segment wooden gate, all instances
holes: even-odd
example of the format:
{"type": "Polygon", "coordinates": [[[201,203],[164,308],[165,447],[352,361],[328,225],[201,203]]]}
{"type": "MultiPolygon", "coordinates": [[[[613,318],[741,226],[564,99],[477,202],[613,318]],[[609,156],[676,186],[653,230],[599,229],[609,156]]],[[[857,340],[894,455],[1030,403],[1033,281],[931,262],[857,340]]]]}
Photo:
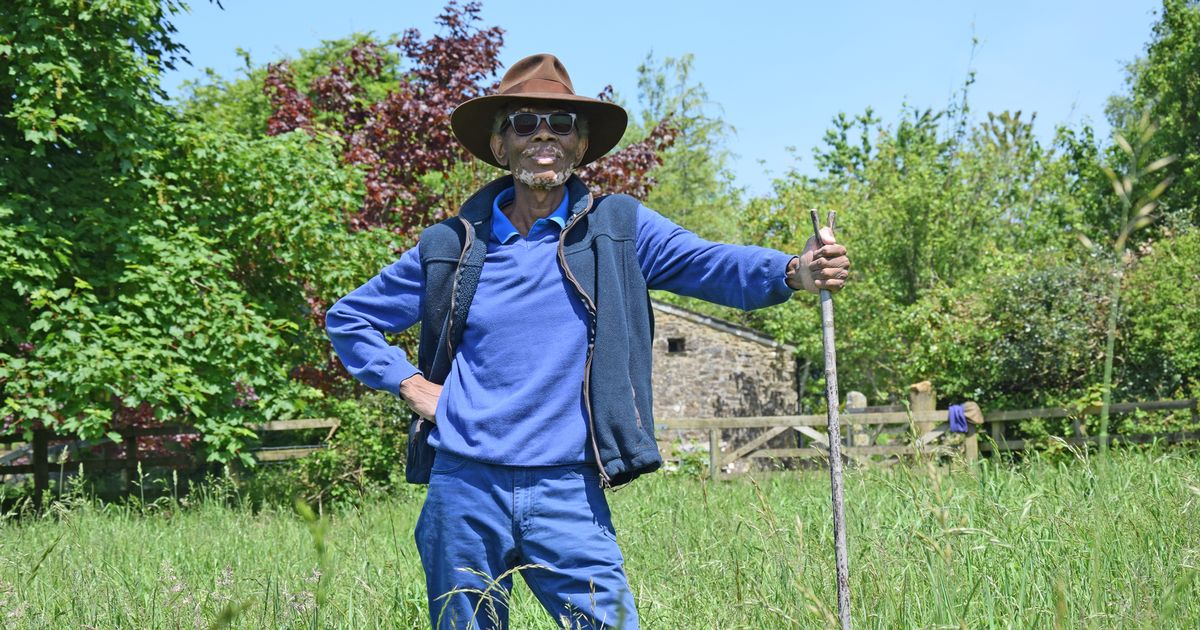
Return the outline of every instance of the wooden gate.
{"type": "MultiPolygon", "coordinates": [[[[973,462],[980,453],[1021,450],[1027,446],[1026,440],[1007,437],[1007,424],[1035,418],[1073,418],[1071,435],[1061,437],[1064,443],[1075,445],[1098,444],[1098,437],[1086,435],[1080,418],[1099,413],[1099,409],[1042,408],[1038,409],[985,411],[980,424],[968,423],[967,433],[950,434],[947,410],[850,413],[840,414],[843,442],[841,451],[848,465],[886,465],[919,455],[947,455],[973,462]]],[[[656,421],[659,431],[707,431],[709,446],[709,472],[713,477],[755,470],[754,460],[779,460],[791,458],[828,458],[827,419],[822,415],[811,415],[720,418],[671,418],[656,421]],[[739,444],[726,441],[722,434],[733,429],[762,429],[760,433],[739,444]],[[768,442],[785,435],[799,435],[803,441],[802,447],[768,447],[768,442]]],[[[1190,411],[1190,427],[1187,431],[1110,435],[1110,443],[1180,442],[1200,439],[1200,419],[1196,400],[1174,400],[1111,404],[1110,413],[1117,415],[1140,411],[1190,411]]]]}

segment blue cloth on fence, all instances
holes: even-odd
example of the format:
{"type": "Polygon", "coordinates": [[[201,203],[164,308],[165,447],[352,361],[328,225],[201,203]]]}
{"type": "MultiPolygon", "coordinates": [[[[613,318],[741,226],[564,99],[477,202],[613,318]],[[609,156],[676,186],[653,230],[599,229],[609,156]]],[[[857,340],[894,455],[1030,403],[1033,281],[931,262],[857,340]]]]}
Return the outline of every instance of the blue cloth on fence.
{"type": "Polygon", "coordinates": [[[957,433],[967,433],[968,429],[968,423],[962,405],[950,405],[948,412],[948,419],[950,431],[957,433]]]}

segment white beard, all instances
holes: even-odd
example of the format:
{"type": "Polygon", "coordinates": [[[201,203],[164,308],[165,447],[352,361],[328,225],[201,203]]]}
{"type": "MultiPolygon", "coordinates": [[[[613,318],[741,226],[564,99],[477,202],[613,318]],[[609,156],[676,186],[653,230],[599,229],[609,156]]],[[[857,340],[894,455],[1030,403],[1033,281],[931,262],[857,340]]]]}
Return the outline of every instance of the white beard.
{"type": "Polygon", "coordinates": [[[514,173],[514,179],[533,189],[547,190],[555,188],[564,184],[569,178],[573,171],[570,167],[560,171],[535,173],[527,170],[519,170],[514,173]]]}

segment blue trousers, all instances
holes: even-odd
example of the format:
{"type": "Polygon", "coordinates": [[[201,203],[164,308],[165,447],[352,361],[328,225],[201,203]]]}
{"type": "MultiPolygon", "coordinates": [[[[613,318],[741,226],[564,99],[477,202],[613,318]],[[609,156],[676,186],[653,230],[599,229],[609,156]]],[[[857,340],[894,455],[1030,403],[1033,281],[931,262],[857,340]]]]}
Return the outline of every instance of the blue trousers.
{"type": "Polygon", "coordinates": [[[610,511],[595,468],[587,465],[512,467],[481,463],[438,451],[434,464],[427,495],[414,535],[425,571],[432,628],[508,628],[508,599],[514,572],[519,572],[540,603],[561,627],[638,629],[638,621],[611,518],[610,511]]]}

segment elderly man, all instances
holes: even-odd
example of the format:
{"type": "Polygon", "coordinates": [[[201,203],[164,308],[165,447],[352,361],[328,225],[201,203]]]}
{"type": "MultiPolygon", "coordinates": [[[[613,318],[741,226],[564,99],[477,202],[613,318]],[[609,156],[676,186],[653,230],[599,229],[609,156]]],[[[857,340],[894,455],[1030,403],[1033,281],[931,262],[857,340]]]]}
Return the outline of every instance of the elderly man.
{"type": "Polygon", "coordinates": [[[593,197],[573,171],[613,149],[626,129],[627,113],[617,105],[576,95],[565,69],[554,56],[542,54],[521,59],[504,75],[497,93],[470,100],[455,109],[450,122],[459,141],[478,159],[511,172],[476,191],[455,217],[425,230],[418,245],[328,310],[327,327],[333,345],[350,373],[369,386],[399,394],[414,410],[407,465],[408,480],[430,485],[414,535],[426,574],[430,617],[433,627],[507,627],[510,574],[518,569],[536,597],[557,622],[573,627],[638,628],[638,619],[603,490],[659,468],[661,462],[654,436],[650,385],[653,324],[647,289],[663,289],[747,310],[785,302],[797,290],[839,289],[847,278],[848,258],[829,232],[819,249],[811,239],[800,257],[762,248],[706,242],[625,195],[593,197]],[[383,334],[402,330],[421,322],[418,370],[383,334]]]}

